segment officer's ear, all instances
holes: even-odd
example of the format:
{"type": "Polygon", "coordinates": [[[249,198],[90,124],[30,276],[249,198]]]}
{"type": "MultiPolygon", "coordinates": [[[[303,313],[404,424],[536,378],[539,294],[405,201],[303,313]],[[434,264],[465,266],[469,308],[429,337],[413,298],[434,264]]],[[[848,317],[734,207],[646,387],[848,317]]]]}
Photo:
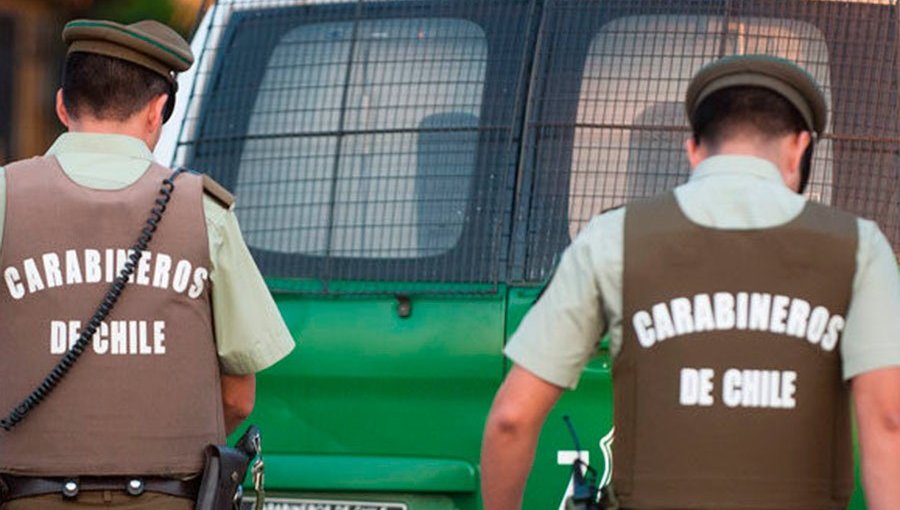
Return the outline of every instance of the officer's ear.
{"type": "Polygon", "coordinates": [[[700,143],[692,136],[685,141],[684,146],[685,150],[691,169],[695,168],[705,159],[709,156],[708,150],[704,144],[700,143]]]}
{"type": "Polygon", "coordinates": [[[66,109],[64,102],[62,89],[61,88],[57,90],[56,99],[56,113],[61,123],[68,129],[70,126],[70,119],[68,111],[66,109]]]}
{"type": "Polygon", "coordinates": [[[807,149],[810,145],[812,141],[812,137],[810,131],[800,131],[787,137],[786,144],[790,159],[791,168],[795,168],[799,172],[802,161],[807,149]]]}
{"type": "Polygon", "coordinates": [[[163,93],[153,98],[147,106],[147,126],[148,133],[153,133],[161,129],[161,127],[164,122],[164,111],[168,98],[168,94],[163,93]]]}
{"type": "Polygon", "coordinates": [[[812,140],[810,132],[806,131],[789,134],[781,138],[780,142],[781,146],[780,148],[783,159],[781,171],[784,180],[787,186],[796,192],[801,193],[805,184],[803,175],[804,171],[803,166],[804,156],[812,140]]]}

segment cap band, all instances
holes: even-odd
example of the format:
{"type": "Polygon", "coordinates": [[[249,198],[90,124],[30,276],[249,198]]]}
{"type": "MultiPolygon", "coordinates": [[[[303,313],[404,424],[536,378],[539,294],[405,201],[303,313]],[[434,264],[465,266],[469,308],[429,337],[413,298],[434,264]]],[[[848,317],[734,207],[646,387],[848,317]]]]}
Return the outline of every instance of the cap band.
{"type": "Polygon", "coordinates": [[[692,127],[697,107],[714,92],[728,88],[747,86],[764,88],[784,98],[799,112],[804,121],[806,129],[818,136],[826,129],[828,108],[826,99],[822,88],[811,74],[794,62],[780,57],[764,54],[748,54],[723,57],[704,66],[692,77],[685,94],[685,107],[688,120],[692,127]]]}
{"type": "Polygon", "coordinates": [[[731,87],[748,86],[754,86],[769,89],[787,99],[801,114],[809,131],[816,133],[815,123],[813,121],[813,114],[808,103],[800,92],[789,84],[776,78],[758,73],[747,72],[730,74],[714,80],[701,90],[696,97],[695,105],[699,106],[709,95],[720,90],[731,87]]]}
{"type": "Polygon", "coordinates": [[[170,84],[175,83],[175,79],[169,67],[164,64],[149,57],[144,54],[120,45],[100,40],[80,40],[72,43],[69,48],[68,53],[80,52],[97,54],[124,60],[131,63],[148,69],[164,77],[170,84]]]}
{"type": "Polygon", "coordinates": [[[104,23],[93,21],[73,21],[67,24],[67,28],[77,28],[81,27],[88,28],[100,28],[108,30],[113,30],[142,41],[155,47],[182,62],[187,66],[193,64],[191,60],[173,51],[169,48],[152,39],[127,29],[126,27],[114,25],[109,23],[104,23]]]}

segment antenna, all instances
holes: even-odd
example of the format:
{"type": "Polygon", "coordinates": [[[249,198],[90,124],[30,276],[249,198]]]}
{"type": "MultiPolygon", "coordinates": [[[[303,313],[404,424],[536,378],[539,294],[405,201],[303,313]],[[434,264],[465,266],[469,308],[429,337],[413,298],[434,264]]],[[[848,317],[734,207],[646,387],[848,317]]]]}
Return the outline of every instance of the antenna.
{"type": "Polygon", "coordinates": [[[597,495],[597,471],[581,459],[581,446],[573,424],[568,415],[564,415],[563,418],[568,428],[576,450],[576,459],[572,464],[573,493],[567,502],[567,508],[589,510],[598,508],[597,495]]]}
{"type": "Polygon", "coordinates": [[[577,436],[573,423],[568,415],[564,415],[563,419],[566,424],[572,438],[579,460],[580,460],[581,447],[580,442],[577,436]]]}

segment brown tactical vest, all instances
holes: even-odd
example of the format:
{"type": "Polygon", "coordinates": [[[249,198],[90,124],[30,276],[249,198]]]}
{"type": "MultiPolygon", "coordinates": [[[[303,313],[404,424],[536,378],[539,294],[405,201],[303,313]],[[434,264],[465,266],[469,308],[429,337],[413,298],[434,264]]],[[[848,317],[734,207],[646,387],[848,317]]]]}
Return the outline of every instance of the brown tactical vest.
{"type": "Polygon", "coordinates": [[[842,381],[839,336],[850,300],[857,241],[855,217],[811,202],[795,220],[776,228],[752,230],[718,230],[697,225],[684,216],[672,192],[627,206],[625,225],[623,299],[623,346],[613,365],[616,439],[613,448],[613,488],[624,509],[845,509],[853,486],[848,386],[842,381]]]}
{"type": "MultiPolygon", "coordinates": [[[[208,240],[202,204],[202,180],[197,175],[183,174],[177,178],[175,191],[158,229],[119,300],[84,353],[56,390],[10,433],[0,431],[0,472],[49,476],[110,475],[178,475],[201,471],[204,445],[225,441],[218,363],[211,323],[208,240]]],[[[4,324],[0,332],[0,412],[5,414],[35,388],[59,359],[93,314],[148,217],[162,182],[172,172],[154,163],[134,184],[120,190],[95,190],[69,180],[54,157],[42,157],[6,166],[7,203],[6,220],[0,252],[0,315],[4,324]]]]}

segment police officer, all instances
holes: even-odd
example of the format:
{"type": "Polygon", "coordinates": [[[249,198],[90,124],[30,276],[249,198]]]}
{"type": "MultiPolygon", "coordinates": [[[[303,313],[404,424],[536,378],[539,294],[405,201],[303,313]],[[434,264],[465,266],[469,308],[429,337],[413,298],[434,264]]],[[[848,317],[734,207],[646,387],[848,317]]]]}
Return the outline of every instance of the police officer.
{"type": "Polygon", "coordinates": [[[792,62],[768,56],[752,55],[722,58],[699,71],[687,88],[686,107],[693,134],[685,146],[693,172],[688,182],[670,192],[597,216],[567,249],[547,290],[523,321],[504,352],[515,363],[495,398],[486,426],[481,463],[485,510],[518,509],[543,420],[565,388],[575,388],[581,371],[596,350],[599,339],[609,333],[613,370],[615,430],[612,499],[620,508],[845,509],[853,487],[849,402],[852,393],[861,444],[863,481],[869,509],[900,509],[900,294],[896,262],[890,244],[874,223],[806,200],[799,194],[808,176],[809,147],[826,124],[826,102],[815,79],[792,62]]]}
{"type": "MultiPolygon", "coordinates": [[[[0,507],[7,509],[110,506],[122,508],[193,508],[206,444],[219,443],[253,410],[256,373],[289,354],[294,344],[240,235],[230,195],[212,181],[187,172],[174,178],[175,188],[159,226],[113,310],[98,327],[83,356],[54,391],[10,432],[0,431],[0,507]]],[[[0,168],[0,215],[2,230],[0,309],[3,325],[0,329],[0,410],[4,415],[38,385],[78,336],[124,263],[171,171],[154,162],[151,153],[175,102],[175,73],[187,70],[194,60],[188,44],[170,28],[151,20],[128,25],[96,20],[68,22],[62,35],[69,48],[60,91],[57,95],[57,115],[69,131],[59,137],[45,155],[0,168]]]]}

